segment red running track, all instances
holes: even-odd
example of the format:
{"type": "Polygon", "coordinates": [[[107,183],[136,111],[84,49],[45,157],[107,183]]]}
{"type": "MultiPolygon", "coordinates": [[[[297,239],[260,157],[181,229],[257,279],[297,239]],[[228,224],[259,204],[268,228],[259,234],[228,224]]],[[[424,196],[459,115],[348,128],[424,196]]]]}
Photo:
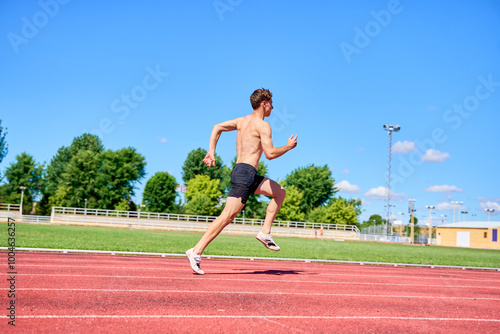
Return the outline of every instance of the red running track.
{"type": "MultiPolygon", "coordinates": [[[[500,273],[495,271],[332,264],[296,262],[202,259],[202,268],[208,273],[203,276],[193,274],[186,258],[135,256],[67,254],[16,252],[16,332],[23,333],[222,333],[367,333],[498,333],[500,328],[500,273]]],[[[1,316],[0,333],[14,332],[8,324],[8,282],[3,278],[1,297],[1,316]]],[[[8,272],[6,260],[0,263],[3,274],[8,272]]],[[[7,252],[2,252],[2,258],[7,259],[7,252]]]]}

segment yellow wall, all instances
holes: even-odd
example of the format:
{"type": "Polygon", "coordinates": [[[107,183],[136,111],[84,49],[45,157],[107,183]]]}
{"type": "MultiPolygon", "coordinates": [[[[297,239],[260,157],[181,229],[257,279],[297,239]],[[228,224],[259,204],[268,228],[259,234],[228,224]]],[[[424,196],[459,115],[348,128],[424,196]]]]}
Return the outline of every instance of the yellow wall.
{"type": "Polygon", "coordinates": [[[497,230],[497,242],[492,242],[493,228],[485,229],[471,228],[441,228],[437,227],[436,239],[439,240],[438,232],[440,234],[441,242],[437,245],[448,246],[457,246],[457,232],[470,232],[470,248],[481,248],[500,249],[500,227],[496,228],[497,230]],[[486,239],[484,236],[485,231],[487,234],[486,239]]]}

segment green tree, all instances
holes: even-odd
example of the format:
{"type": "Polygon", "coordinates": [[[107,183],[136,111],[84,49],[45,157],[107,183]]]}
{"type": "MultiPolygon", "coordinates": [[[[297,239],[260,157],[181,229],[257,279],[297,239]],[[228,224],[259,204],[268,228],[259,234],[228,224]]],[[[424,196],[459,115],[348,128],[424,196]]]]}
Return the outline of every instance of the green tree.
{"type": "Polygon", "coordinates": [[[134,148],[128,147],[116,151],[108,150],[101,153],[102,161],[97,178],[97,183],[99,191],[100,200],[98,202],[98,206],[102,208],[114,207],[119,202],[124,199],[130,202],[135,193],[135,184],[145,176],[145,168],[146,164],[144,156],[138,153],[134,148]]]}
{"type": "Polygon", "coordinates": [[[364,227],[375,226],[377,225],[380,226],[383,224],[385,224],[385,219],[383,219],[380,215],[376,214],[372,214],[369,218],[368,220],[362,222],[361,227],[366,228],[364,227]]]}
{"type": "Polygon", "coordinates": [[[1,163],[8,152],[8,146],[5,138],[7,133],[6,130],[4,133],[3,128],[1,125],[2,121],[0,119],[0,163],[1,163]]]}
{"type": "Polygon", "coordinates": [[[305,219],[305,214],[300,209],[300,205],[304,195],[299,189],[292,185],[286,188],[286,192],[287,194],[285,199],[276,217],[277,220],[304,221],[305,219]]]}
{"type": "Polygon", "coordinates": [[[101,154],[104,150],[101,140],[97,136],[89,134],[84,134],[75,138],[69,147],[61,147],[53,158],[47,167],[46,176],[46,181],[43,193],[48,197],[54,196],[58,187],[62,181],[61,176],[64,173],[67,166],[70,161],[78,152],[85,151],[89,151],[96,155],[101,154]]]}
{"type": "Polygon", "coordinates": [[[193,179],[197,175],[206,175],[210,177],[210,179],[216,179],[221,181],[224,175],[224,171],[222,159],[215,153],[215,166],[207,167],[203,161],[207,153],[206,149],[199,148],[190,152],[187,157],[182,168],[183,169],[182,178],[185,184],[187,185],[189,180],[193,179]]]}
{"type": "Polygon", "coordinates": [[[329,224],[348,225],[358,225],[357,214],[357,210],[355,205],[360,205],[360,201],[355,199],[355,201],[346,199],[341,197],[331,198],[328,205],[317,207],[311,210],[307,218],[309,221],[314,222],[329,224]]]}
{"type": "Polygon", "coordinates": [[[135,190],[135,185],[145,174],[145,161],[143,156],[136,152],[134,148],[124,148],[116,151],[105,150],[99,138],[88,133],[75,138],[69,147],[61,147],[55,155],[47,169],[47,178],[44,195],[49,198],[42,198],[42,203],[48,203],[48,208],[44,208],[45,212],[49,211],[51,206],[66,206],[83,207],[87,198],[87,208],[114,209],[118,206],[123,209],[128,202],[129,210],[135,209],[135,205],[131,200],[135,190]]]}
{"type": "Polygon", "coordinates": [[[147,181],[143,194],[143,202],[146,206],[146,210],[152,212],[162,212],[166,213],[179,211],[176,202],[175,204],[176,196],[176,191],[177,183],[175,177],[166,172],[158,172],[147,181]]]}
{"type": "MultiPolygon", "coordinates": [[[[8,153],[8,147],[7,143],[5,139],[7,132],[5,131],[4,133],[2,125],[1,124],[2,121],[0,119],[0,164],[8,153]]],[[[1,171],[0,172],[0,183],[3,179],[3,177],[1,171]]],[[[2,202],[2,199],[0,194],[0,202],[2,202]]]]}
{"type": "Polygon", "coordinates": [[[188,214],[205,215],[215,215],[220,212],[219,201],[222,196],[222,192],[220,189],[220,180],[216,179],[212,179],[207,175],[196,175],[195,177],[188,181],[185,196],[187,202],[186,211],[188,214]]]}
{"type": "Polygon", "coordinates": [[[293,185],[304,194],[301,204],[301,211],[307,214],[309,212],[315,208],[323,205],[339,190],[334,187],[335,181],[328,166],[318,167],[313,164],[307,167],[296,169],[285,178],[284,183],[285,188],[293,185]]]}
{"type": "Polygon", "coordinates": [[[357,212],[353,203],[346,199],[339,197],[331,200],[329,206],[331,214],[331,218],[334,224],[345,225],[357,225],[358,223],[357,216],[357,212]]]}
{"type": "Polygon", "coordinates": [[[2,199],[9,203],[20,203],[21,197],[21,192],[20,187],[23,186],[25,187],[23,199],[23,212],[29,212],[33,207],[33,202],[39,199],[40,195],[40,191],[42,184],[43,172],[44,166],[37,163],[33,157],[25,152],[15,157],[16,161],[6,168],[5,177],[8,182],[0,187],[0,192],[2,199]]]}
{"type": "Polygon", "coordinates": [[[310,211],[307,216],[307,221],[312,222],[327,224],[333,223],[328,217],[328,212],[329,208],[326,206],[319,206],[310,211]]]}

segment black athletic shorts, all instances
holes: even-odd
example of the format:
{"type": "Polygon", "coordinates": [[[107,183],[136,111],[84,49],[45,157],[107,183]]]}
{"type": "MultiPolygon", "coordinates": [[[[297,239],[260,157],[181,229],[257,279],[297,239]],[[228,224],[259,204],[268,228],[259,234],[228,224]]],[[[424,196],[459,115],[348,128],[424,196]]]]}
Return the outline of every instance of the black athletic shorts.
{"type": "Polygon", "coordinates": [[[245,204],[251,194],[255,192],[258,187],[264,179],[263,176],[257,174],[257,170],[251,165],[244,163],[239,163],[234,166],[231,174],[231,178],[232,186],[228,194],[228,197],[232,197],[241,198],[242,203],[245,204]]]}

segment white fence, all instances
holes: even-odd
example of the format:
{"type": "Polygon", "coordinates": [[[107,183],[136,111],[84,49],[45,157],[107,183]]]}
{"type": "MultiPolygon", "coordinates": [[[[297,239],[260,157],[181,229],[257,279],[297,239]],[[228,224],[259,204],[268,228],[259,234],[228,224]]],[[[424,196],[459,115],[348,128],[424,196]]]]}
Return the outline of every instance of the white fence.
{"type": "MultiPolygon", "coordinates": [[[[150,228],[183,231],[203,231],[218,217],[167,213],[157,213],[134,211],[127,211],[58,207],[52,207],[51,222],[55,224],[80,224],[96,226],[104,226],[134,228],[150,228]]],[[[357,226],[330,224],[323,224],[308,222],[282,221],[274,221],[273,226],[273,235],[292,235],[311,238],[320,237],[327,239],[358,240],[360,235],[357,226]]],[[[225,228],[223,232],[244,234],[249,233],[257,233],[264,223],[264,219],[253,219],[235,218],[233,222],[225,228]]]]}
{"type": "MultiPolygon", "coordinates": [[[[158,213],[134,211],[105,210],[99,209],[71,208],[61,207],[52,207],[52,217],[56,217],[58,214],[67,215],[94,216],[99,220],[103,217],[112,217],[131,218],[152,220],[168,220],[175,221],[198,222],[211,222],[217,218],[216,216],[209,216],[191,215],[167,213],[158,213]]],[[[319,229],[341,231],[350,231],[359,234],[359,230],[357,226],[351,225],[324,224],[309,222],[283,221],[275,220],[273,226],[279,227],[296,228],[302,228],[319,229]]],[[[233,224],[252,225],[263,225],[264,221],[263,219],[234,218],[233,224]]]]}
{"type": "Polygon", "coordinates": [[[20,205],[18,204],[14,204],[0,203],[0,210],[15,211],[20,211],[20,205]]]}
{"type": "MultiPolygon", "coordinates": [[[[412,242],[410,237],[395,236],[389,236],[381,234],[367,234],[361,233],[359,236],[360,240],[365,241],[389,242],[398,243],[408,243],[412,242]]],[[[414,244],[428,244],[428,238],[420,236],[420,237],[414,239],[414,244]]],[[[436,238],[431,238],[431,244],[436,246],[436,238]]]]}

